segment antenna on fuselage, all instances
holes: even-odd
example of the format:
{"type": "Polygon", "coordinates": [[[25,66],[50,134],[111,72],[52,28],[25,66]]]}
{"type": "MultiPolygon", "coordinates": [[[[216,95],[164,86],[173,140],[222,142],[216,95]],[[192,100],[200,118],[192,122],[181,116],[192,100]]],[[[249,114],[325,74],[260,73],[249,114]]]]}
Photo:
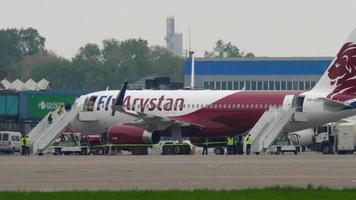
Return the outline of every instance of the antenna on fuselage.
{"type": "Polygon", "coordinates": [[[116,100],[114,104],[113,102],[112,109],[112,114],[110,115],[114,116],[115,115],[115,111],[123,111],[123,102],[127,87],[128,83],[129,82],[125,82],[122,88],[116,98],[116,100]]]}

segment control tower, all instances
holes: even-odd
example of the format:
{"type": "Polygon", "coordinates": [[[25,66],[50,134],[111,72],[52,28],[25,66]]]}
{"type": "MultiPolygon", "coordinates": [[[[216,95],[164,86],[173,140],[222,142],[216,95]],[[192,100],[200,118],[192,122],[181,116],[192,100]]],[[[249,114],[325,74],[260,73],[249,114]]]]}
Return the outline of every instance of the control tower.
{"type": "Polygon", "coordinates": [[[183,51],[182,53],[183,46],[182,48],[183,42],[183,35],[180,33],[176,33],[175,30],[175,21],[174,17],[168,17],[166,21],[166,38],[165,36],[166,44],[166,48],[170,51],[175,55],[180,57],[183,56],[183,51]]]}

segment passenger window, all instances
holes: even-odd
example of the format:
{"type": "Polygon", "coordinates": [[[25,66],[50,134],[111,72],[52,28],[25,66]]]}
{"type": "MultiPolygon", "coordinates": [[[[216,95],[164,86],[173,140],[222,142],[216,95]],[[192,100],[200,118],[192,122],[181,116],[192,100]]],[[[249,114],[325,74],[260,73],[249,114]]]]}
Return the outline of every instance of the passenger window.
{"type": "Polygon", "coordinates": [[[237,104],[237,108],[240,108],[240,104],[237,104]]]}
{"type": "Polygon", "coordinates": [[[246,109],[250,108],[249,107],[249,104],[246,104],[246,109]]]}
{"type": "Polygon", "coordinates": [[[7,134],[3,134],[3,141],[8,141],[9,137],[9,135],[7,134]]]}
{"type": "Polygon", "coordinates": [[[244,109],[244,104],[243,105],[242,103],[241,108],[244,109]]]}
{"type": "Polygon", "coordinates": [[[192,104],[192,108],[194,108],[195,104],[192,104]]]}
{"type": "Polygon", "coordinates": [[[2,141],[2,134],[0,134],[0,141],[2,141]]]}

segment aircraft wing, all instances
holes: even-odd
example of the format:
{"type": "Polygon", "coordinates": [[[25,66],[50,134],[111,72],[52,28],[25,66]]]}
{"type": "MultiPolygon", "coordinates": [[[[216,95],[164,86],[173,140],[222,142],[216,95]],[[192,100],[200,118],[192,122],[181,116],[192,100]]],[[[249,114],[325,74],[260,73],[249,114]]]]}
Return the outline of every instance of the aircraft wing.
{"type": "Polygon", "coordinates": [[[340,101],[333,100],[326,98],[318,98],[321,100],[325,102],[327,107],[333,108],[344,109],[351,109],[352,107],[352,106],[344,102],[340,102],[340,101]]]}
{"type": "Polygon", "coordinates": [[[150,130],[163,130],[171,126],[184,126],[195,125],[193,124],[187,123],[179,120],[162,117],[148,114],[140,112],[132,111],[124,109],[118,112],[120,112],[134,117],[138,120],[134,120],[124,124],[129,125],[141,127],[150,130]]]}
{"type": "Polygon", "coordinates": [[[138,126],[146,129],[157,130],[162,130],[167,128],[170,126],[189,126],[191,125],[203,128],[202,126],[198,124],[190,123],[175,119],[153,115],[141,112],[133,111],[125,109],[124,104],[123,106],[123,101],[127,87],[127,82],[125,82],[123,87],[117,97],[116,100],[115,104],[112,105],[112,115],[114,115],[116,111],[132,116],[139,119],[129,122],[124,124],[129,125],[138,126]]]}

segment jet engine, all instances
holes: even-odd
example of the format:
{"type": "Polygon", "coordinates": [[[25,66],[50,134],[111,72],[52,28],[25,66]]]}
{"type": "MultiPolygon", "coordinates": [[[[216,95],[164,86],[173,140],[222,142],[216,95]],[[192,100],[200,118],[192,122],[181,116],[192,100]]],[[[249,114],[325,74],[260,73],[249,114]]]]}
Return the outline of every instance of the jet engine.
{"type": "Polygon", "coordinates": [[[159,142],[160,140],[160,134],[157,132],[150,132],[138,127],[126,125],[114,125],[108,129],[108,139],[111,144],[155,144],[159,142]]]}

